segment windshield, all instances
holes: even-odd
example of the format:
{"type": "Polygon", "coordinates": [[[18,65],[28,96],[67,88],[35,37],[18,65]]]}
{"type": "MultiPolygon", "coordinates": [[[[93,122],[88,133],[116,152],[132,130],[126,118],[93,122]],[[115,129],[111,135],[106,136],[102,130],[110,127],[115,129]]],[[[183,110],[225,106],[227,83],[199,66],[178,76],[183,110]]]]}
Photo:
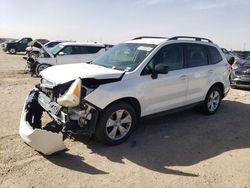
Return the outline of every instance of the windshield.
{"type": "Polygon", "coordinates": [[[55,55],[65,46],[58,44],[60,45],[57,45],[50,49],[50,51],[51,51],[53,55],[55,55]]]}
{"type": "Polygon", "coordinates": [[[117,45],[112,48],[103,55],[101,56],[97,59],[92,62],[92,64],[95,64],[103,66],[110,68],[121,70],[130,71],[134,70],[150,53],[156,46],[157,45],[150,44],[130,43],[123,43],[118,45],[117,45]]]}

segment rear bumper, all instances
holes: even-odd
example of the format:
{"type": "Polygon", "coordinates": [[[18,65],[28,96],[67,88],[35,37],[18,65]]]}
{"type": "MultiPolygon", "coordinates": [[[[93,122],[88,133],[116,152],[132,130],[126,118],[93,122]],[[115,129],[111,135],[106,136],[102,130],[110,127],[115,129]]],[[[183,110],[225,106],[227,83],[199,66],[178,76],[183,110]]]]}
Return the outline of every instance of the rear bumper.
{"type": "Polygon", "coordinates": [[[26,143],[32,147],[36,150],[46,155],[49,155],[55,152],[60,151],[66,149],[66,148],[63,142],[63,135],[60,133],[54,133],[50,131],[46,131],[46,130],[39,128],[35,128],[41,126],[39,125],[31,125],[31,119],[32,119],[30,110],[34,110],[34,108],[30,106],[38,104],[34,96],[35,90],[32,90],[29,95],[24,106],[22,113],[20,122],[19,133],[21,137],[24,141],[26,143]]]}

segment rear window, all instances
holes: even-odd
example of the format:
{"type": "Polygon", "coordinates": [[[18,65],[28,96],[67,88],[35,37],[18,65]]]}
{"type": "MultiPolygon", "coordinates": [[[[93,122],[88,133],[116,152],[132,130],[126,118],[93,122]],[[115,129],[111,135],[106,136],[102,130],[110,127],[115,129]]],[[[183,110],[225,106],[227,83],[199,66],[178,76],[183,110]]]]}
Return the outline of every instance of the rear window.
{"type": "Polygon", "coordinates": [[[222,62],[222,57],[218,50],[214,47],[210,46],[207,46],[207,48],[210,58],[210,64],[216,64],[220,62],[221,60],[222,62]]]}

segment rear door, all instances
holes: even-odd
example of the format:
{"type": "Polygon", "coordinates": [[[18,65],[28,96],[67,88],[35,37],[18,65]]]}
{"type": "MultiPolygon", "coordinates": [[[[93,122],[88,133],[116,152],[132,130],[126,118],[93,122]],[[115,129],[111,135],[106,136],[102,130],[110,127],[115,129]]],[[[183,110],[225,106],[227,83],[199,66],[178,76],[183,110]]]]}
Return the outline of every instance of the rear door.
{"type": "Polygon", "coordinates": [[[187,93],[187,103],[189,104],[194,103],[200,101],[204,99],[204,94],[208,84],[209,84],[209,77],[213,75],[214,70],[213,69],[209,64],[208,54],[206,49],[204,45],[197,44],[191,43],[187,43],[189,44],[185,44],[185,57],[187,64],[187,72],[189,79],[187,93]]]}

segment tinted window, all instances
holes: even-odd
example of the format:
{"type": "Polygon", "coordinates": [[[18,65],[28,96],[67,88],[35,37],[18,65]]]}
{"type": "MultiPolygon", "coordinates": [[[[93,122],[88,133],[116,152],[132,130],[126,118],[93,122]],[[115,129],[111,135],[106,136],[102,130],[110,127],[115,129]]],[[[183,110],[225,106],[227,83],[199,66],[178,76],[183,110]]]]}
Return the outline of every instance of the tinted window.
{"type": "Polygon", "coordinates": [[[214,64],[219,63],[222,59],[222,57],[218,50],[216,48],[211,46],[207,46],[208,51],[210,58],[210,64],[214,64]]]}
{"type": "Polygon", "coordinates": [[[58,42],[50,42],[52,43],[48,43],[46,46],[49,48],[51,48],[60,43],[58,42]]]}
{"type": "Polygon", "coordinates": [[[188,67],[196,67],[206,65],[208,64],[208,57],[205,49],[204,46],[196,44],[187,44],[187,59],[188,67]]]}
{"type": "Polygon", "coordinates": [[[96,53],[102,49],[104,47],[100,47],[88,46],[87,48],[86,46],[88,53],[93,54],[91,53],[96,53]]]}
{"type": "Polygon", "coordinates": [[[62,52],[66,55],[68,55],[72,54],[72,47],[71,46],[67,46],[65,47],[60,51],[62,52]]]}
{"type": "Polygon", "coordinates": [[[182,49],[181,45],[167,45],[159,50],[152,59],[149,63],[145,68],[142,73],[143,75],[146,74],[151,74],[153,69],[155,65],[160,64],[164,64],[168,66],[169,67],[169,71],[174,70],[182,69],[183,67],[183,56],[182,49]]]}

